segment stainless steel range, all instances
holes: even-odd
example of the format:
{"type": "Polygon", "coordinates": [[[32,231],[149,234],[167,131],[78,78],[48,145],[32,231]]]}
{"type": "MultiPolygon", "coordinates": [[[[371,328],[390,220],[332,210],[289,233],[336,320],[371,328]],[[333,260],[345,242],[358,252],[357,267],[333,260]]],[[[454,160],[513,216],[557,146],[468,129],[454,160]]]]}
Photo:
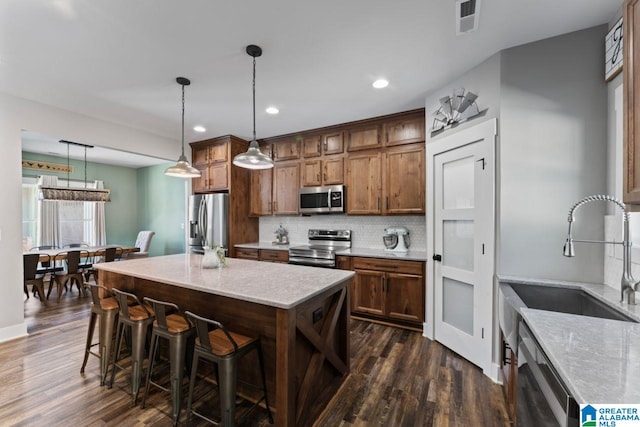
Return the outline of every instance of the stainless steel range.
{"type": "Polygon", "coordinates": [[[336,264],[335,260],[336,256],[336,251],[351,248],[351,230],[332,230],[310,229],[308,232],[308,244],[289,248],[289,263],[294,264],[335,268],[336,264]]]}

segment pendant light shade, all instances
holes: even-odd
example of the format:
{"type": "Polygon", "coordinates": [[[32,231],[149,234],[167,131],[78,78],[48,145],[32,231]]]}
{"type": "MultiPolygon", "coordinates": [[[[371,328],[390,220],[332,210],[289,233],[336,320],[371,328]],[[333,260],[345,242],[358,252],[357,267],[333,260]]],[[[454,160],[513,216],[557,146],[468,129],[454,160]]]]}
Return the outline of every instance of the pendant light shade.
{"type": "Polygon", "coordinates": [[[250,169],[265,169],[272,168],[274,164],[273,160],[267,155],[263,154],[260,150],[256,137],[255,115],[255,90],[256,62],[255,58],[261,56],[262,52],[261,47],[254,45],[249,45],[246,49],[247,54],[253,58],[253,138],[246,152],[235,156],[233,160],[233,164],[240,167],[250,169]]]}
{"type": "Polygon", "coordinates": [[[190,80],[183,77],[179,77],[175,79],[182,87],[182,134],[181,132],[182,140],[182,152],[175,166],[171,166],[165,170],[165,175],[181,178],[196,178],[201,176],[201,172],[197,169],[191,166],[184,153],[184,123],[185,101],[184,90],[185,92],[185,86],[190,85],[190,80]]]}

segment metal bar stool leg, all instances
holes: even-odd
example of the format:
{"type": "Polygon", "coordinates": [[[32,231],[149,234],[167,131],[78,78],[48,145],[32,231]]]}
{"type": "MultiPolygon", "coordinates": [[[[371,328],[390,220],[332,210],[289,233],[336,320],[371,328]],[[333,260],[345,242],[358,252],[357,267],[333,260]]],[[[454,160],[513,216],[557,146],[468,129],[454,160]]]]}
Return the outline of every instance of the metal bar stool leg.
{"type": "Polygon", "coordinates": [[[187,406],[187,417],[186,422],[188,426],[191,419],[192,412],[193,394],[195,386],[197,375],[197,371],[199,359],[198,353],[194,352],[191,370],[189,385],[188,397],[187,406]]]}
{"type": "Polygon", "coordinates": [[[122,336],[124,332],[124,324],[120,321],[118,321],[117,330],[117,334],[115,352],[112,365],[111,377],[109,383],[108,388],[111,389],[115,380],[116,366],[120,356],[121,348],[122,336]]]}
{"type": "Polygon", "coordinates": [[[150,324],[143,322],[136,322],[131,326],[132,330],[132,376],[132,403],[134,407],[136,404],[137,397],[140,387],[144,357],[146,335],[146,331],[150,324]]]}
{"type": "Polygon", "coordinates": [[[146,398],[148,394],[151,382],[152,375],[155,362],[157,349],[158,345],[158,336],[153,329],[151,337],[151,344],[150,351],[148,372],[146,378],[145,385],[145,389],[143,395],[141,404],[141,408],[144,409],[146,404],[146,398]]]}
{"type": "Polygon", "coordinates": [[[90,314],[90,318],[86,341],[84,358],[80,373],[84,373],[85,368],[87,363],[90,352],[90,349],[92,345],[93,337],[94,330],[98,315],[92,311],[90,314]]]}
{"type": "Polygon", "coordinates": [[[118,314],[117,310],[106,310],[99,320],[100,342],[101,370],[101,379],[100,384],[102,387],[105,383],[111,359],[112,345],[114,331],[114,327],[116,323],[118,314]]]}
{"type": "Polygon", "coordinates": [[[182,383],[185,366],[185,353],[189,336],[182,334],[176,336],[169,339],[170,351],[170,364],[171,388],[173,415],[173,420],[174,426],[177,425],[179,418],[183,393],[183,385],[182,383]]]}
{"type": "Polygon", "coordinates": [[[220,397],[221,407],[222,425],[231,427],[235,426],[235,407],[237,378],[237,364],[235,358],[226,358],[220,361],[220,397]]]}

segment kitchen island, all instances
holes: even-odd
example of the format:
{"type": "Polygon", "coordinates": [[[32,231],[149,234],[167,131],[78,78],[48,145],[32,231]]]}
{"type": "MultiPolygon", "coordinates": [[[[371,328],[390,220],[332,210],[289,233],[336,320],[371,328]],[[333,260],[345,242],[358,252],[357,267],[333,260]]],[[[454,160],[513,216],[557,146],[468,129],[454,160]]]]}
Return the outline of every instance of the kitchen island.
{"type": "MultiPolygon", "coordinates": [[[[205,269],[201,267],[203,255],[179,254],[111,263],[96,264],[99,274],[98,282],[108,288],[116,288],[134,293],[140,298],[146,296],[175,303],[182,309],[220,321],[231,330],[249,336],[260,336],[264,354],[268,394],[278,426],[298,426],[311,425],[349,372],[350,364],[348,282],[355,273],[348,271],[261,262],[239,259],[228,259],[224,268],[205,269]]],[[[258,361],[249,359],[239,367],[239,379],[259,384],[258,361]]],[[[258,392],[238,384],[239,393],[250,399],[259,400],[258,392]]]]}

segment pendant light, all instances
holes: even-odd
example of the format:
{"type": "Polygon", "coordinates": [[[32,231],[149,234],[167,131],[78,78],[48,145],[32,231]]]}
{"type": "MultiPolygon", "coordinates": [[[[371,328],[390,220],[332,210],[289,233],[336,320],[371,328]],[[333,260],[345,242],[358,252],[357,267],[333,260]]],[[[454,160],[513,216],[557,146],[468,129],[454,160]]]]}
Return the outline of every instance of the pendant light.
{"type": "Polygon", "coordinates": [[[171,166],[165,170],[165,175],[181,178],[197,178],[201,176],[201,172],[190,165],[184,153],[184,122],[185,100],[185,86],[190,85],[190,80],[183,77],[177,77],[176,80],[182,87],[182,152],[175,166],[171,166]]]}
{"type": "Polygon", "coordinates": [[[59,140],[59,143],[67,144],[67,187],[60,187],[38,186],[39,194],[39,200],[62,201],[102,202],[110,202],[110,190],[106,189],[93,189],[87,188],[87,148],[93,148],[94,146],[66,140],[59,140]],[[70,175],[71,170],[69,149],[70,145],[79,146],[84,148],[84,188],[71,188],[70,185],[71,180],[70,175]]]}
{"type": "Polygon", "coordinates": [[[253,138],[246,153],[236,155],[233,160],[233,164],[240,167],[250,169],[265,169],[272,168],[274,164],[273,160],[268,156],[264,154],[260,151],[259,145],[256,139],[255,112],[255,90],[256,62],[255,58],[262,55],[262,50],[259,46],[253,45],[249,45],[246,49],[247,54],[253,57],[253,138]]]}

